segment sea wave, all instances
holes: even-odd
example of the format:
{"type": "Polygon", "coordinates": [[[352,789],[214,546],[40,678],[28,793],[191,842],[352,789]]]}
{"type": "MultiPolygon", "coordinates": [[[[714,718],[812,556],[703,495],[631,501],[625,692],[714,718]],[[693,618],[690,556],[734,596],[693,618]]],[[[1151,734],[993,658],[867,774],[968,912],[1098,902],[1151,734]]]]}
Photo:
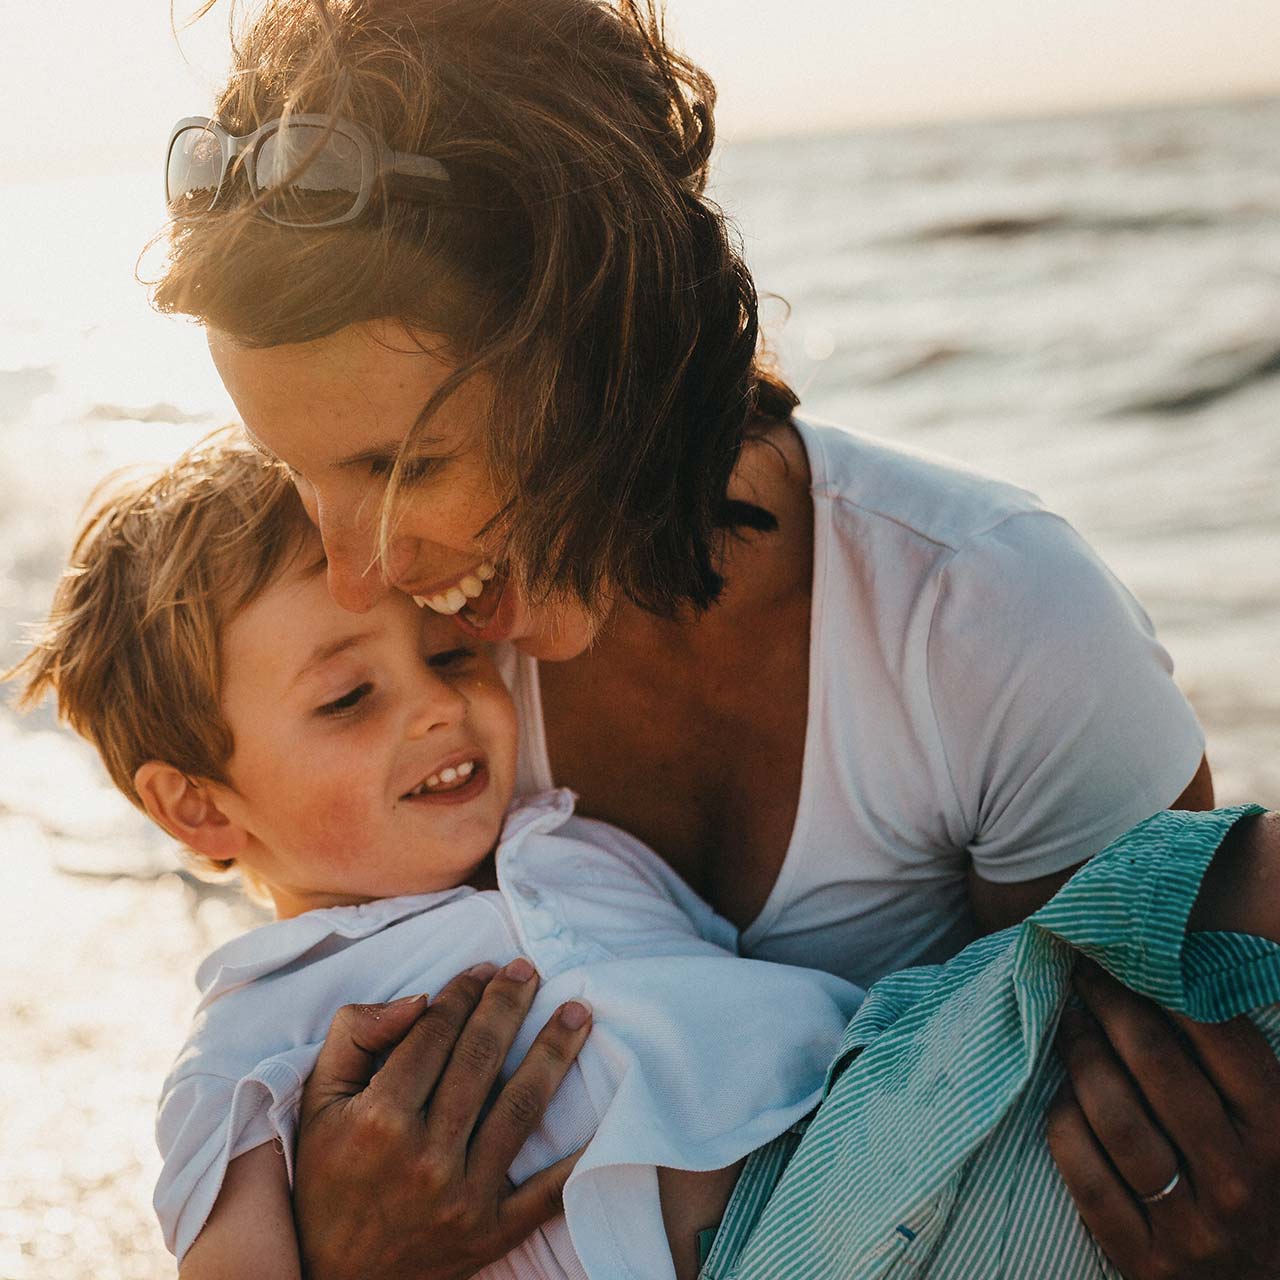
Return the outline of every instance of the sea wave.
{"type": "MultiPolygon", "coordinates": [[[[1097,234],[1152,234],[1175,230],[1219,230],[1230,216],[1218,210],[1172,209],[1146,213],[1061,211],[1030,214],[995,214],[937,222],[888,239],[885,243],[916,244],[958,241],[1007,240],[1046,234],[1092,233],[1097,234]]],[[[1268,215],[1277,216],[1280,211],[1252,208],[1239,211],[1237,216],[1254,220],[1268,215]]]]}
{"type": "Polygon", "coordinates": [[[1123,416],[1152,414],[1173,416],[1190,413],[1225,399],[1260,383],[1280,378],[1280,342],[1273,340],[1269,343],[1257,343],[1210,353],[1197,360],[1178,385],[1130,400],[1113,410],[1113,416],[1123,416]]]}
{"type": "Polygon", "coordinates": [[[185,424],[212,421],[212,416],[207,412],[186,412],[167,402],[158,402],[140,407],[123,406],[109,403],[93,405],[84,415],[87,420],[113,422],[129,421],[147,423],[185,424]]]}

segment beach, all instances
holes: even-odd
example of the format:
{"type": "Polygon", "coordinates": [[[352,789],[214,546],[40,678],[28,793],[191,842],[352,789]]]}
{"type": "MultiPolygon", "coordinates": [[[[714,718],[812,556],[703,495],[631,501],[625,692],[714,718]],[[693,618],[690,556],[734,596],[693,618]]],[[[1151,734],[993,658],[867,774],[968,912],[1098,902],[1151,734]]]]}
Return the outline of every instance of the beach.
{"type": "MultiPolygon", "coordinates": [[[[737,144],[724,150],[712,193],[735,217],[762,293],[767,330],[783,371],[803,395],[803,412],[947,457],[1030,488],[1080,529],[1149,612],[1206,731],[1219,802],[1280,803],[1280,178],[1274,162],[1280,99],[1030,121],[968,124],[737,144]]],[[[0,814],[9,918],[0,946],[0,1280],[145,1280],[174,1274],[148,1203],[158,1164],[151,1135],[153,1101],[195,1004],[194,967],[204,952],[263,917],[229,891],[183,874],[173,850],[111,788],[92,754],[42,710],[25,717],[0,709],[0,814]]],[[[0,267],[0,647],[11,662],[47,606],[80,506],[111,468],[162,461],[233,415],[194,325],[153,314],[134,275],[139,249],[162,222],[155,173],[3,188],[0,241],[36,247],[0,267]]]]}

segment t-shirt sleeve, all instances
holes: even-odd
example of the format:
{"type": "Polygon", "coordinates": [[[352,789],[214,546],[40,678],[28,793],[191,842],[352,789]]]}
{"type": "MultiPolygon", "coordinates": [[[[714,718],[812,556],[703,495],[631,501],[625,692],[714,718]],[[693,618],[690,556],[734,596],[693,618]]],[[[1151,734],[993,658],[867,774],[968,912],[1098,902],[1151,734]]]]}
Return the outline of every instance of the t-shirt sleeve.
{"type": "Polygon", "coordinates": [[[955,841],[968,849],[979,875],[993,882],[1017,882],[1061,870],[1089,858],[1130,827],[1173,803],[1193,777],[1204,752],[1204,737],[1193,711],[1171,678],[1173,666],[1143,608],[1068,523],[1046,512],[1015,514],[957,549],[941,572],[928,641],[928,681],[935,725],[957,803],[955,841]]]}

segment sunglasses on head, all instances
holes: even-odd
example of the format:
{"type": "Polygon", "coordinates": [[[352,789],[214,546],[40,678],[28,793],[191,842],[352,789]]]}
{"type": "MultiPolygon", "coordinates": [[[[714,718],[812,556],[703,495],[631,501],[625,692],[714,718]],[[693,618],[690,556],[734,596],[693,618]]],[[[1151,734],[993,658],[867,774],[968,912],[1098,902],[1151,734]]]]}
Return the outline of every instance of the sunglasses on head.
{"type": "Polygon", "coordinates": [[[215,121],[200,116],[181,120],[172,130],[166,155],[165,194],[171,212],[180,218],[212,210],[229,179],[242,176],[263,217],[287,226],[325,227],[352,222],[366,210],[374,196],[415,200],[438,199],[449,187],[449,173],[439,161],[415,154],[392,151],[383,140],[360,124],[328,116],[300,114],[272,120],[247,135],[235,137],[215,121]]]}

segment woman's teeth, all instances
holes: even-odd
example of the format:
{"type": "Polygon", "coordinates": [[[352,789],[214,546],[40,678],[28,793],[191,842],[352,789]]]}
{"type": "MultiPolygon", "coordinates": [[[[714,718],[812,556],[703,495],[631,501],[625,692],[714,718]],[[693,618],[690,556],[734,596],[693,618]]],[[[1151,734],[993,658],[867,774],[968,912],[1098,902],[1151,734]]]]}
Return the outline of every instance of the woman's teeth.
{"type": "Polygon", "coordinates": [[[478,761],[466,761],[459,765],[445,768],[438,773],[431,775],[410,792],[410,796],[420,795],[455,789],[468,781],[477,767],[478,761]]]}
{"type": "Polygon", "coordinates": [[[483,593],[485,584],[495,576],[496,568],[491,562],[483,562],[454,586],[431,597],[412,597],[419,607],[428,607],[439,614],[454,615],[461,611],[469,601],[477,598],[483,593]]]}

